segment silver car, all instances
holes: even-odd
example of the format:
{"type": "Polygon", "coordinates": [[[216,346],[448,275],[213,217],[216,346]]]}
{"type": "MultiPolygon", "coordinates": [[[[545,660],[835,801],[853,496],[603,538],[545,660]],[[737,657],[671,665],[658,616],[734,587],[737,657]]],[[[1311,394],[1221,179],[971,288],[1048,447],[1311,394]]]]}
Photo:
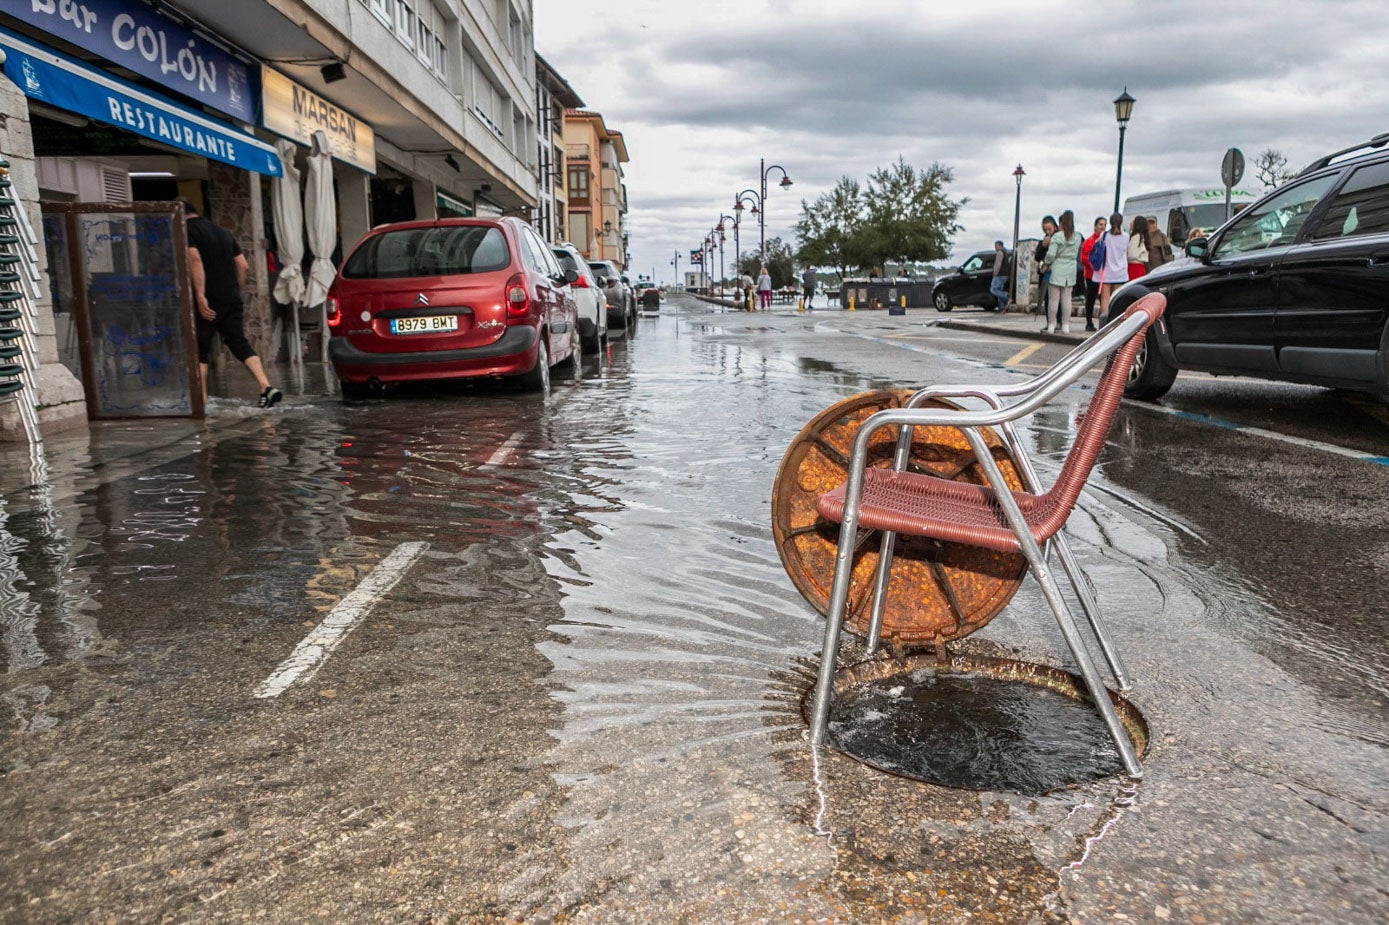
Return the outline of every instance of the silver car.
{"type": "Polygon", "coordinates": [[[621,272],[612,261],[590,261],[588,265],[593,271],[602,285],[608,307],[607,318],[609,328],[626,329],[635,325],[636,317],[635,299],[629,286],[623,281],[621,272]]]}

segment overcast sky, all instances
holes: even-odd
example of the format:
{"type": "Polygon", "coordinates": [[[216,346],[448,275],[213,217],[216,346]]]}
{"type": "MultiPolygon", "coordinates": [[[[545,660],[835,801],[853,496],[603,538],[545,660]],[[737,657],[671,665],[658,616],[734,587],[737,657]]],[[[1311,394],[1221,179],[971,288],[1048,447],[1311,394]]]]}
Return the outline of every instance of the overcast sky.
{"type": "MultiPolygon", "coordinates": [[[[811,201],[845,175],[859,179],[900,156],[921,167],[937,161],[954,169],[953,198],[968,198],[952,254],[957,259],[1012,234],[1015,165],[1023,164],[1022,234],[1033,234],[1042,214],[1072,208],[1082,226],[1112,208],[1118,135],[1112,101],[1126,87],[1137,100],[1125,141],[1123,196],[1180,186],[1218,186],[1221,156],[1231,145],[1242,149],[1250,165],[1243,186],[1258,190],[1252,160],[1265,147],[1283,150],[1294,167],[1389,129],[1388,18],[1382,1],[1153,0],[1130,2],[972,0],[967,4],[898,0],[534,0],[537,49],[627,141],[632,272],[673,279],[672,256],[678,249],[684,271],[690,251],[730,208],[737,190],[757,186],[759,157],[784,166],[796,184],[787,191],[771,185],[766,235],[790,238],[801,200],[811,201]]],[[[745,218],[742,244],[756,248],[756,224],[745,218]]]]}

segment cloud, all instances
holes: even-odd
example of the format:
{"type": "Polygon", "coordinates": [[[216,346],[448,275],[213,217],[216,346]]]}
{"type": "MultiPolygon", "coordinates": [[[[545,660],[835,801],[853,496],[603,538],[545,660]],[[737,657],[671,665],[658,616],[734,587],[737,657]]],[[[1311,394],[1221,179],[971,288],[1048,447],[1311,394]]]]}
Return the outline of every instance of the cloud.
{"type": "Polygon", "coordinates": [[[1217,185],[1224,148],[1241,146],[1249,160],[1266,147],[1280,148],[1295,166],[1383,130],[1374,101],[1386,98],[1389,76],[1366,63],[1380,59],[1389,33],[1377,4],[1361,2],[1271,4],[1250,1],[1080,4],[1050,0],[979,0],[963,8],[896,0],[850,4],[828,0],[713,0],[689,6],[658,0],[612,0],[581,15],[573,1],[536,0],[538,48],[626,138],[632,157],[628,177],[635,264],[693,246],[731,205],[735,190],[756,185],[759,158],[786,166],[797,185],[769,194],[768,233],[790,237],[801,199],[811,201],[843,175],[859,178],[901,155],[918,166],[938,161],[955,169],[954,197],[968,198],[955,253],[969,253],[1012,228],[1013,165],[1024,163],[1023,228],[1044,212],[1103,213],[1112,206],[1118,134],[1110,101],[1126,86],[1138,100],[1125,140],[1124,193],[1191,185],[1217,185]]]}

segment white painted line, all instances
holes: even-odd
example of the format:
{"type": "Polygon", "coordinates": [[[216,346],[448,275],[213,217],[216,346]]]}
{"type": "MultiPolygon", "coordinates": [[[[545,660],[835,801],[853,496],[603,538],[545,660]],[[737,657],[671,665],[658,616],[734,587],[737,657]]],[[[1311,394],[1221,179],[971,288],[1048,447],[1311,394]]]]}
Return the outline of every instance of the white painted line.
{"type": "Polygon", "coordinates": [[[424,542],[407,542],[400,545],[375,567],[357,588],[344,597],[262,684],[256,689],[254,696],[258,698],[276,698],[297,680],[311,680],[337,646],[365,617],[377,600],[391,590],[414,562],[430,545],[424,542]]]}
{"type": "Polygon", "coordinates": [[[501,444],[498,448],[488,459],[484,465],[491,466],[500,466],[509,458],[519,444],[524,435],[522,431],[517,431],[501,444]]]}

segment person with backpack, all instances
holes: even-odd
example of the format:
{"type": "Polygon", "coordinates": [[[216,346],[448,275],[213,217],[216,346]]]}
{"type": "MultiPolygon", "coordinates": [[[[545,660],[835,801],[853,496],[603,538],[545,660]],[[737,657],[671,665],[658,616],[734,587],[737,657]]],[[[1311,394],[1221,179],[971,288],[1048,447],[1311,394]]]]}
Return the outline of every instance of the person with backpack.
{"type": "Polygon", "coordinates": [[[1081,261],[1085,282],[1085,306],[1086,332],[1095,332],[1094,311],[1099,294],[1100,284],[1097,278],[1096,269],[1091,262],[1091,254],[1094,247],[1105,233],[1107,226],[1107,220],[1103,216],[1095,218],[1093,234],[1083,242],[1081,249],[1081,261]]]}
{"type": "Polygon", "coordinates": [[[1128,243],[1122,227],[1122,215],[1116,211],[1110,216],[1107,231],[1092,248],[1091,255],[1092,267],[1096,269],[1101,288],[1100,296],[1101,300],[1100,314],[1102,320],[1107,316],[1110,298],[1115,290],[1128,282],[1128,243]]]}
{"type": "Polygon", "coordinates": [[[1041,331],[1049,333],[1056,329],[1061,333],[1070,333],[1069,320],[1071,304],[1071,293],[1076,281],[1077,257],[1083,240],[1074,228],[1074,216],[1072,210],[1066,210],[1061,215],[1059,232],[1050,235],[1050,242],[1043,261],[1043,266],[1049,278],[1045,298],[1045,325],[1041,331]]]}

